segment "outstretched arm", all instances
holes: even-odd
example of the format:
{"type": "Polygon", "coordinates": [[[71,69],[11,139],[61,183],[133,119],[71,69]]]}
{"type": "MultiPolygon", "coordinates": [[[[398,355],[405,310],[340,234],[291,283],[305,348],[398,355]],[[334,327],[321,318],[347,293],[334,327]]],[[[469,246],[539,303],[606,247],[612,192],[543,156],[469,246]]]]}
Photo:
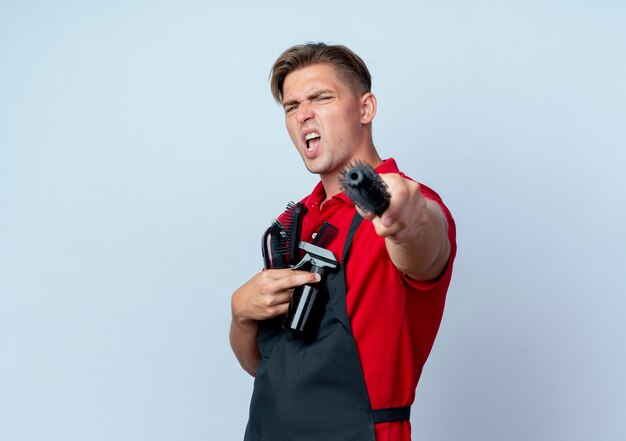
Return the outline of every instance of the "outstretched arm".
{"type": "Polygon", "coordinates": [[[425,281],[434,279],[440,275],[446,267],[450,254],[450,245],[447,233],[447,223],[444,215],[438,204],[425,198],[421,193],[419,183],[413,181],[396,174],[380,174],[387,185],[391,197],[388,209],[380,216],[375,216],[371,213],[365,213],[359,209],[360,214],[373,222],[377,234],[385,238],[386,246],[392,261],[396,267],[414,280],[425,281]]]}

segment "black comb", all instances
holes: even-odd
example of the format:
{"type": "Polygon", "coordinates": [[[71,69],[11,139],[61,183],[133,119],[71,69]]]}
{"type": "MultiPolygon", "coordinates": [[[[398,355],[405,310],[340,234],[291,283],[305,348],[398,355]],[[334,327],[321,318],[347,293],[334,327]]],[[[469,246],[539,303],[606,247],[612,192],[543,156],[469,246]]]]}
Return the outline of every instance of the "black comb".
{"type": "Polygon", "coordinates": [[[327,248],[334,238],[338,235],[339,231],[336,227],[328,222],[324,222],[316,234],[312,244],[322,248],[327,248]]]}
{"type": "Polygon", "coordinates": [[[370,165],[358,160],[349,164],[347,168],[343,170],[339,179],[339,184],[341,188],[352,201],[361,209],[373,213],[379,217],[389,206],[390,196],[387,190],[387,186],[376,171],[370,165]]]}

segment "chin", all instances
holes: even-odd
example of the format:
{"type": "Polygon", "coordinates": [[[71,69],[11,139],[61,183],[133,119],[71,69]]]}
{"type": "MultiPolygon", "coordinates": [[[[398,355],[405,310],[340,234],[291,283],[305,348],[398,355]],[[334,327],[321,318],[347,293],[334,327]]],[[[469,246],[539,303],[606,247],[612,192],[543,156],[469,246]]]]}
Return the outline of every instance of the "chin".
{"type": "Polygon", "coordinates": [[[308,171],[313,174],[319,174],[324,171],[323,170],[321,171],[316,167],[313,165],[306,162],[305,161],[305,166],[308,171]]]}
{"type": "Polygon", "coordinates": [[[316,158],[312,159],[304,158],[304,164],[308,171],[314,174],[322,174],[327,173],[329,168],[328,164],[321,162],[321,158],[316,158]]]}
{"type": "Polygon", "coordinates": [[[329,154],[331,152],[326,152],[324,153],[320,152],[321,154],[311,159],[307,158],[302,152],[301,156],[304,164],[308,171],[314,174],[323,175],[329,174],[335,172],[338,168],[342,168],[341,163],[342,157],[338,158],[337,155],[329,154]]]}

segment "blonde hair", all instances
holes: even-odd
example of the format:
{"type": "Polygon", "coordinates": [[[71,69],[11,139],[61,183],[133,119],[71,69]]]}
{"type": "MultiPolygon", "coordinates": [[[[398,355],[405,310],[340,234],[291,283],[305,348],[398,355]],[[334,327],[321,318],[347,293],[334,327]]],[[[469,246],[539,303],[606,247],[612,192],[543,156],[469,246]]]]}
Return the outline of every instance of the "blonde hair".
{"type": "Polygon", "coordinates": [[[278,103],[282,105],[284,81],[288,74],[294,71],[311,65],[327,63],[334,66],[337,74],[351,89],[355,95],[360,96],[371,91],[371,76],[367,67],[363,60],[348,48],[342,45],[328,45],[324,43],[311,43],[291,47],[281,54],[272,67],[270,83],[272,95],[278,103]]]}

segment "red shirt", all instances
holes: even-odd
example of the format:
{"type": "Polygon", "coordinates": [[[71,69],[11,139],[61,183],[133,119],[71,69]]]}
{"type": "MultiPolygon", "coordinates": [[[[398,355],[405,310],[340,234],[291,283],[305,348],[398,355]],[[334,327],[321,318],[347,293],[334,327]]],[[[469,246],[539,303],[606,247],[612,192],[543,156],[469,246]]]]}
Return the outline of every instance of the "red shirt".
{"type": "MultiPolygon", "coordinates": [[[[451,247],[450,260],[443,274],[432,282],[418,282],[401,273],[393,264],[387,252],[384,239],[377,235],[371,222],[364,220],[355,235],[346,268],[347,310],[360,358],[372,409],[409,406],[413,403],[417,384],[424,364],[430,352],[442,318],[446,294],[450,282],[454,257],[456,253],[456,235],[455,224],[450,213],[437,193],[421,184],[421,191],[425,198],[435,201],[442,209],[448,223],[448,235],[451,247]]],[[[354,203],[341,192],[320,206],[326,197],[321,181],[309,196],[302,200],[308,209],[302,224],[301,240],[312,243],[312,234],[318,231],[325,220],[339,229],[339,235],[327,246],[340,261],[349,225],[355,213],[354,203]]],[[[376,440],[411,440],[410,422],[378,423],[376,427],[376,440]]],[[[403,177],[408,178],[398,170],[395,160],[388,159],[376,169],[380,173],[400,173],[403,177]]]]}

